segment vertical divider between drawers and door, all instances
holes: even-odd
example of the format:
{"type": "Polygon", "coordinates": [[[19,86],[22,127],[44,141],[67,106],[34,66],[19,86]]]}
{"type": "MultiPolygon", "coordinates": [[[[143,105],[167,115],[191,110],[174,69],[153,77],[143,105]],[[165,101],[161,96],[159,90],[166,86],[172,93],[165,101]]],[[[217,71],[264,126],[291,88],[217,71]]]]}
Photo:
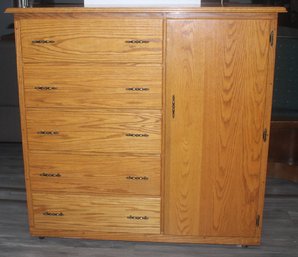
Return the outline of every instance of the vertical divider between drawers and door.
{"type": "Polygon", "coordinates": [[[162,134],[161,141],[161,177],[160,175],[161,183],[160,182],[161,188],[160,190],[161,194],[161,213],[160,211],[161,216],[160,233],[164,235],[164,202],[165,196],[164,198],[165,188],[165,136],[166,128],[165,130],[166,122],[165,124],[166,118],[166,61],[167,31],[167,14],[163,13],[163,34],[162,42],[163,40],[162,53],[162,70],[163,68],[162,75],[162,119],[161,136],[162,134]]]}

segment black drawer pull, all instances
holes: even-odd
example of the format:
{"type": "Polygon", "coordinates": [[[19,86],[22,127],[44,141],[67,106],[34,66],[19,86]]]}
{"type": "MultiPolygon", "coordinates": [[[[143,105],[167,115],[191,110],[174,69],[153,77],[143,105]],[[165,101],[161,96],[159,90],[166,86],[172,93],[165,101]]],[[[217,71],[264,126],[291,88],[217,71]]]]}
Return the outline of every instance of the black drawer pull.
{"type": "Polygon", "coordinates": [[[42,91],[57,90],[58,88],[57,87],[47,86],[38,86],[34,87],[34,89],[42,91]]]}
{"type": "Polygon", "coordinates": [[[129,40],[125,41],[125,43],[132,44],[146,44],[150,42],[151,41],[145,40],[129,40]]]}
{"type": "Polygon", "coordinates": [[[174,94],[172,97],[172,118],[175,118],[176,107],[175,96],[174,94]]]}
{"type": "Polygon", "coordinates": [[[44,216],[59,216],[60,217],[65,215],[61,212],[55,213],[57,212],[47,212],[49,211],[43,213],[44,216]]]}
{"type": "Polygon", "coordinates": [[[42,135],[57,135],[60,133],[57,131],[38,131],[37,134],[42,135]]]}
{"type": "Polygon", "coordinates": [[[40,173],[39,175],[45,177],[61,177],[61,174],[59,173],[50,173],[42,172],[44,173],[40,173]]]}
{"type": "Polygon", "coordinates": [[[150,218],[147,216],[135,216],[129,215],[131,216],[127,216],[127,219],[134,220],[147,220],[150,218]]]}
{"type": "Polygon", "coordinates": [[[150,179],[146,176],[127,176],[126,179],[131,180],[148,180],[150,179]]]}
{"type": "Polygon", "coordinates": [[[149,135],[147,134],[139,134],[127,133],[126,136],[129,137],[149,137],[149,135]]]}
{"type": "Polygon", "coordinates": [[[151,89],[147,88],[140,88],[132,87],[130,88],[126,88],[127,91],[148,91],[151,89]]]}
{"type": "Polygon", "coordinates": [[[35,44],[52,44],[56,42],[53,40],[33,40],[32,43],[35,44]]]}

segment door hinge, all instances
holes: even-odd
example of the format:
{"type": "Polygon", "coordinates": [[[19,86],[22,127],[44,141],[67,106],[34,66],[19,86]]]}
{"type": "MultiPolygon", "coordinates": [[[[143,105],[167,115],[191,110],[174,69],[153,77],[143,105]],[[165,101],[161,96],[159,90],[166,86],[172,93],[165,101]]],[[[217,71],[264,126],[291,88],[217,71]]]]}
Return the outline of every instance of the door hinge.
{"type": "Polygon", "coordinates": [[[257,215],[256,220],[256,226],[259,227],[260,223],[260,215],[257,215]]]}
{"type": "Polygon", "coordinates": [[[273,30],[270,34],[270,45],[273,46],[274,44],[274,32],[273,30]]]}
{"type": "Polygon", "coordinates": [[[263,132],[263,141],[266,142],[267,141],[268,133],[267,129],[264,129],[263,132]]]}

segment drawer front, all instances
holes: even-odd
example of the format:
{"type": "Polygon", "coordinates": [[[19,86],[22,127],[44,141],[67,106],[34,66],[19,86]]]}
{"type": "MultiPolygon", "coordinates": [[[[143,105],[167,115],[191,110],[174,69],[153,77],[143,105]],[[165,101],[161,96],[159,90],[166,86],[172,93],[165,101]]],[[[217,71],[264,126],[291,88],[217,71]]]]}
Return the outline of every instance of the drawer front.
{"type": "Polygon", "coordinates": [[[156,234],[160,234],[160,198],[124,197],[97,196],[93,195],[78,195],[42,193],[32,193],[33,202],[34,220],[35,228],[39,229],[66,230],[72,230],[110,232],[143,233],[156,234]]]}
{"type": "Polygon", "coordinates": [[[94,65],[74,64],[55,65],[45,64],[26,64],[24,67],[25,98],[27,107],[66,107],[95,108],[138,108],[161,109],[162,101],[162,67],[159,65],[128,65],[98,64],[94,65]]]}
{"type": "Polygon", "coordinates": [[[161,154],[161,112],[157,110],[145,111],[133,111],[102,110],[98,111],[92,110],[78,110],[42,109],[36,110],[32,109],[28,109],[26,113],[28,140],[29,150],[64,151],[111,152],[115,153],[119,152],[132,153],[140,153],[161,154]]]}
{"type": "Polygon", "coordinates": [[[162,63],[162,19],[140,19],[118,18],[114,19],[108,18],[94,18],[82,19],[73,17],[71,18],[65,18],[21,19],[21,32],[23,61],[25,62],[108,62],[125,63],[129,62],[148,63],[162,63]]]}
{"type": "Polygon", "coordinates": [[[156,196],[160,196],[160,167],[161,165],[160,156],[125,155],[117,154],[103,154],[89,155],[79,154],[45,153],[31,152],[29,157],[30,161],[29,167],[32,191],[49,191],[88,193],[95,193],[130,194],[156,196]]]}

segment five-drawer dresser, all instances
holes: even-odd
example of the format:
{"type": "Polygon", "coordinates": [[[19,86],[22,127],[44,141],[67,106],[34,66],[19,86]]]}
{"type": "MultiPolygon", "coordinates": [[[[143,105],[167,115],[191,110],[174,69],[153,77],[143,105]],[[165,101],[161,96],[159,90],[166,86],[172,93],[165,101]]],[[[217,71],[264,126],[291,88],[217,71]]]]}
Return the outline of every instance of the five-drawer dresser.
{"type": "Polygon", "coordinates": [[[19,90],[28,209],[31,234],[35,236],[48,236],[141,241],[239,244],[260,244],[269,133],[277,20],[277,13],[285,10],[279,7],[219,7],[83,8],[60,8],[10,8],[7,12],[14,13],[17,51],[19,90]]]}

